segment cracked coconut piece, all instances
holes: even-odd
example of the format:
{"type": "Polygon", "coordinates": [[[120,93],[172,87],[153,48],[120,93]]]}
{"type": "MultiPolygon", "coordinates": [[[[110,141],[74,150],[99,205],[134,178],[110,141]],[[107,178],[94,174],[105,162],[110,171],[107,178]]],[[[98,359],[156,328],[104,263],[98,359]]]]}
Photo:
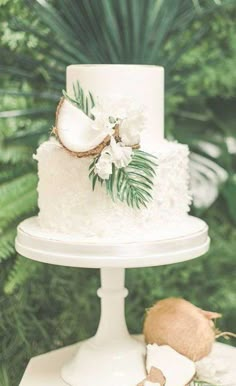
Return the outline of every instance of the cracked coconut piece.
{"type": "Polygon", "coordinates": [[[165,383],[162,385],[169,386],[185,386],[189,384],[195,376],[196,370],[195,363],[191,360],[175,351],[175,350],[168,346],[167,345],[159,346],[155,344],[151,345],[149,344],[147,347],[147,357],[146,364],[147,372],[149,373],[153,367],[159,369],[165,378],[165,383]]]}
{"type": "Polygon", "coordinates": [[[141,382],[136,386],[164,386],[166,381],[166,380],[161,370],[155,367],[151,367],[150,371],[146,378],[141,382]]]}

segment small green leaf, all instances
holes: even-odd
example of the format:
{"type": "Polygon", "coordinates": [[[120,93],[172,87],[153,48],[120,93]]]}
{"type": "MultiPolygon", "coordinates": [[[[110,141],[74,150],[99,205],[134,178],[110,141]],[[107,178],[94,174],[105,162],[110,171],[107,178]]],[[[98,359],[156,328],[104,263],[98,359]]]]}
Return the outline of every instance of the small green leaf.
{"type": "Polygon", "coordinates": [[[89,96],[85,96],[85,94],[83,90],[80,85],[79,81],[78,80],[76,84],[77,85],[73,84],[73,88],[74,98],[68,95],[68,94],[64,89],[62,92],[64,97],[73,104],[81,110],[88,116],[92,119],[94,119],[94,117],[90,112],[90,111],[94,106],[95,105],[93,95],[89,92],[89,96]]]}
{"type": "Polygon", "coordinates": [[[93,177],[92,182],[92,186],[93,192],[95,189],[96,184],[98,177],[98,176],[96,173],[93,177]]]}

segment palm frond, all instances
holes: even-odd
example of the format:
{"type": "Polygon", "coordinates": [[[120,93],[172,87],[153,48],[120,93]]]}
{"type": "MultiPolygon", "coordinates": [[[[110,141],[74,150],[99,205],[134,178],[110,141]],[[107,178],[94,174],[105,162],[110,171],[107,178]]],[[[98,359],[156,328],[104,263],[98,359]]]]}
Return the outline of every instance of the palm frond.
{"type": "Polygon", "coordinates": [[[0,206],[2,207],[8,203],[14,202],[19,196],[23,196],[27,191],[32,190],[36,188],[37,178],[34,173],[28,173],[13,180],[9,182],[0,185],[0,206]]]}
{"type": "Polygon", "coordinates": [[[9,276],[4,288],[6,293],[8,294],[12,294],[15,289],[24,283],[27,279],[31,277],[32,273],[36,270],[39,264],[33,261],[32,261],[20,256],[18,256],[15,263],[13,268],[9,276]]]}
{"type": "Polygon", "coordinates": [[[0,262],[9,258],[15,254],[15,249],[14,242],[16,234],[16,229],[14,228],[9,228],[9,229],[0,234],[0,262]]]}
{"type": "Polygon", "coordinates": [[[13,201],[7,203],[2,209],[0,213],[0,228],[4,229],[5,228],[9,227],[10,224],[18,218],[20,221],[20,218],[30,216],[36,213],[37,207],[37,198],[36,187],[32,188],[22,195],[18,196],[18,198],[13,201]]]}
{"type": "Polygon", "coordinates": [[[5,364],[1,364],[0,367],[0,384],[6,386],[10,386],[10,381],[8,373],[5,366],[3,365],[5,364]]]}
{"type": "Polygon", "coordinates": [[[60,94],[58,93],[48,92],[44,92],[30,91],[32,92],[22,90],[0,89],[0,95],[6,96],[7,95],[19,97],[31,98],[39,99],[44,100],[48,100],[57,102],[59,98],[60,94]]]}
{"type": "Polygon", "coordinates": [[[188,110],[189,105],[191,106],[191,100],[187,108],[178,111],[176,120],[178,129],[176,132],[179,140],[188,144],[191,150],[190,163],[191,185],[193,193],[194,202],[194,206],[199,209],[204,209],[210,207],[224,189],[223,188],[233,172],[233,158],[228,149],[227,140],[228,137],[235,138],[235,133],[233,116],[234,106],[231,102],[224,102],[224,109],[228,112],[223,123],[215,116],[221,116],[220,111],[222,108],[222,103],[215,103],[216,112],[209,106],[205,106],[202,100],[198,105],[195,101],[195,110],[188,110]]]}
{"type": "Polygon", "coordinates": [[[117,199],[122,202],[124,202],[129,206],[133,208],[139,209],[144,206],[145,208],[152,199],[153,180],[156,174],[157,163],[156,162],[156,158],[150,154],[140,150],[134,150],[133,153],[132,160],[125,168],[116,168],[113,163],[112,168],[112,173],[108,179],[106,180],[101,179],[96,173],[95,168],[98,157],[93,160],[89,168],[90,171],[89,176],[91,180],[93,190],[95,189],[97,182],[106,187],[106,191],[114,201],[117,199]]]}
{"type": "Polygon", "coordinates": [[[53,109],[51,108],[47,108],[43,107],[45,108],[39,108],[23,109],[15,110],[1,111],[0,114],[0,119],[3,118],[12,118],[26,116],[37,116],[41,117],[42,115],[43,114],[49,115],[53,114],[53,109]]]}
{"type": "Polygon", "coordinates": [[[226,181],[228,177],[227,171],[220,166],[215,162],[201,155],[192,152],[190,159],[191,184],[191,188],[193,193],[194,204],[196,208],[208,208],[217,199],[220,189],[226,181]]]}
{"type": "Polygon", "coordinates": [[[20,145],[4,145],[4,146],[0,144],[0,162],[3,163],[8,164],[6,163],[18,164],[18,162],[27,162],[32,156],[32,148],[25,146],[21,143],[20,145]]]}
{"type": "Polygon", "coordinates": [[[28,173],[32,170],[32,166],[26,163],[20,163],[16,165],[9,164],[5,163],[7,164],[0,164],[0,190],[1,188],[1,184],[11,181],[13,179],[28,173]]]}

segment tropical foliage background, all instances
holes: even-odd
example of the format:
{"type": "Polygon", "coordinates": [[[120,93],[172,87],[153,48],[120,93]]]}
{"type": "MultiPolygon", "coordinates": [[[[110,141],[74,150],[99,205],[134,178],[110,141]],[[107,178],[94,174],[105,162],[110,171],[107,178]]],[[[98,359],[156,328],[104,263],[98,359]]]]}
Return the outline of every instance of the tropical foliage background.
{"type": "Polygon", "coordinates": [[[218,0],[65,0],[0,0],[0,249],[0,386],[17,386],[30,357],[87,337],[95,332],[99,315],[99,304],[94,293],[99,284],[99,276],[97,270],[73,269],[39,264],[16,255],[14,245],[17,224],[23,219],[37,212],[36,195],[36,166],[32,159],[32,154],[40,142],[47,138],[54,119],[54,111],[65,82],[65,67],[72,63],[141,63],[165,65],[166,77],[166,132],[169,138],[174,138],[189,144],[191,151],[191,172],[194,201],[193,213],[206,219],[210,226],[213,246],[207,255],[192,262],[165,267],[127,270],[127,282],[130,292],[127,304],[127,318],[131,332],[140,332],[145,308],[158,299],[169,296],[182,296],[204,308],[222,312],[224,317],[218,326],[224,330],[233,330],[236,316],[236,282],[234,278],[236,242],[236,133],[235,120],[236,84],[236,1],[218,0]]]}

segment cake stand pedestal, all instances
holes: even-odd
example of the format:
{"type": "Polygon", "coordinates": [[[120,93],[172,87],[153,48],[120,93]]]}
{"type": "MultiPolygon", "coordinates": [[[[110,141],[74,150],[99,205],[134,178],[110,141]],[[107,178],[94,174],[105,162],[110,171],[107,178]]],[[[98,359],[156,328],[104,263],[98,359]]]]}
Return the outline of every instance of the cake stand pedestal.
{"type": "MultiPolygon", "coordinates": [[[[77,352],[62,366],[61,373],[63,380],[71,386],[134,386],[145,377],[145,346],[144,341],[130,335],[126,325],[124,309],[124,298],[129,294],[124,285],[125,277],[125,268],[155,266],[180,262],[195,258],[205,253],[209,248],[208,227],[202,220],[189,216],[177,227],[173,224],[166,227],[164,231],[160,231],[156,240],[129,242],[81,242],[71,236],[45,231],[40,228],[37,217],[30,218],[24,221],[18,226],[16,244],[16,250],[21,254],[31,259],[47,263],[68,266],[92,268],[101,268],[101,287],[98,291],[98,295],[101,299],[101,316],[97,332],[95,336],[79,344],[77,352]]],[[[56,385],[55,379],[48,379],[47,386],[56,385]]],[[[32,386],[37,385],[36,380],[31,379],[32,386]]],[[[42,374],[45,369],[41,368],[42,374]]]]}

